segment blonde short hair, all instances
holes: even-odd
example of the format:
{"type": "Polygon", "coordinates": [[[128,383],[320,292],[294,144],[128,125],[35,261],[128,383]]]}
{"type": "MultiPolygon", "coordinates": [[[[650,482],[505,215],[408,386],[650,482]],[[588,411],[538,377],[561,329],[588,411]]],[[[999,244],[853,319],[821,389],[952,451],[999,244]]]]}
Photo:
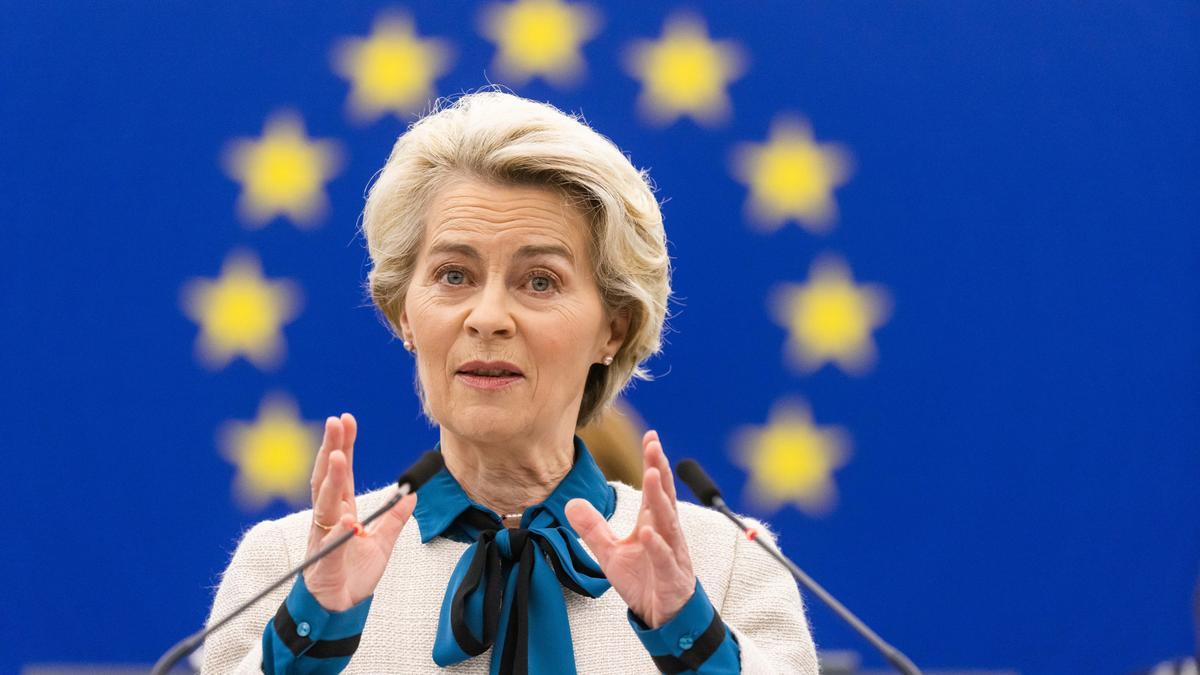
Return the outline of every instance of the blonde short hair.
{"type": "Polygon", "coordinates": [[[642,363],[659,351],[670,291],[670,267],[661,213],[647,171],[637,169],[613,142],[593,130],[580,118],[569,116],[551,105],[491,90],[464,95],[452,102],[443,99],[399,137],[385,165],[368,192],[362,225],[372,263],[367,282],[368,293],[394,333],[402,338],[399,320],[425,230],[425,217],[433,197],[453,178],[466,177],[508,184],[545,186],[561,193],[584,214],[590,226],[589,241],[594,276],[608,311],[629,311],[630,321],[627,337],[608,368],[594,363],[587,376],[577,423],[581,427],[605,409],[632,378],[651,379],[642,363]]]}

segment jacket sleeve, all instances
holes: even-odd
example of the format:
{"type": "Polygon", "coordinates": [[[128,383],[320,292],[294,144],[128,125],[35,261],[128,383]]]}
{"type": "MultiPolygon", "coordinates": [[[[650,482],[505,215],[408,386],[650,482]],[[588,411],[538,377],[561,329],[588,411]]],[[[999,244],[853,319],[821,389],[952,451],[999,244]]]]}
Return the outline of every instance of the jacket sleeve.
{"type": "MultiPolygon", "coordinates": [[[[214,599],[207,626],[222,619],[289,570],[292,566],[285,543],[276,523],[271,520],[254,525],[243,537],[222,577],[214,599]]],[[[291,590],[291,584],[284,584],[208,637],[203,647],[202,674],[261,673],[264,628],[269,624],[291,590]]]]}
{"type": "MultiPolygon", "coordinates": [[[[720,613],[736,638],[740,649],[741,671],[748,674],[789,672],[817,675],[819,671],[815,647],[799,590],[791,574],[756,543],[749,541],[741,531],[735,529],[734,560],[729,583],[720,613]]],[[[774,545],[776,540],[762,523],[746,518],[747,525],[756,529],[757,536],[765,538],[774,545]]]]}

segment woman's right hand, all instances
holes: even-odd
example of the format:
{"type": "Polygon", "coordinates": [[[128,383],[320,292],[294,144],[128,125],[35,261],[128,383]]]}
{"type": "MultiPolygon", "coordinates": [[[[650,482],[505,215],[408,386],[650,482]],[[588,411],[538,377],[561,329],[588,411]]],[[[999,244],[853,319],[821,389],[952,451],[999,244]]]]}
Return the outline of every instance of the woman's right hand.
{"type": "MultiPolygon", "coordinates": [[[[326,611],[345,611],[372,595],[385,569],[399,535],[412,513],[416,503],[416,493],[405,496],[389,511],[378,518],[361,534],[353,537],[339,548],[303,571],[305,586],[326,611]]],[[[339,536],[354,529],[358,521],[352,470],[353,448],[357,430],[355,418],[347,412],[339,418],[330,417],[326,420],[323,441],[315,462],[311,483],[313,510],[313,522],[310,526],[306,557],[310,557],[339,536]],[[316,523],[332,527],[326,530],[316,523]]]]}

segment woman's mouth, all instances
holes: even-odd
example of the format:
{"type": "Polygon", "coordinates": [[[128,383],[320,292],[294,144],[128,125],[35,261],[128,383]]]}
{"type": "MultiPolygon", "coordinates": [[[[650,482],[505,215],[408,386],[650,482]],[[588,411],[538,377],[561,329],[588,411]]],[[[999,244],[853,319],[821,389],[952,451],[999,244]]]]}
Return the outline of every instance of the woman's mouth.
{"type": "Polygon", "coordinates": [[[465,384],[473,388],[489,390],[501,389],[523,379],[523,373],[512,364],[504,363],[490,363],[472,362],[465,365],[456,372],[456,376],[465,384]]]}
{"type": "Polygon", "coordinates": [[[523,379],[522,376],[509,374],[505,375],[488,375],[466,372],[461,372],[456,375],[467,385],[474,388],[491,390],[503,388],[523,379]]]}

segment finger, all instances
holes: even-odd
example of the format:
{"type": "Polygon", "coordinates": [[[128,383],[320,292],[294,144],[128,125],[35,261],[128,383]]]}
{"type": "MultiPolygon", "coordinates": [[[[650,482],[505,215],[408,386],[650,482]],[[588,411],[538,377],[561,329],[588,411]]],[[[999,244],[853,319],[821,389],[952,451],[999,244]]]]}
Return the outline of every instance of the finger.
{"type": "Polygon", "coordinates": [[[602,568],[606,565],[615,543],[616,539],[607,522],[592,504],[583,499],[577,498],[569,501],[564,510],[567,519],[583,541],[595,556],[602,568]]]}
{"type": "MultiPolygon", "coordinates": [[[[327,578],[340,578],[344,573],[345,555],[349,548],[348,546],[342,546],[337,550],[333,551],[319,561],[321,574],[327,578]]],[[[319,547],[323,548],[331,544],[338,538],[342,536],[347,532],[353,530],[357,521],[349,514],[343,514],[339,519],[336,525],[321,539],[319,547]]]]}
{"type": "Polygon", "coordinates": [[[340,486],[345,479],[346,468],[345,455],[339,450],[333,450],[329,455],[329,466],[327,474],[320,487],[313,511],[313,528],[325,532],[324,528],[318,527],[317,523],[327,526],[332,526],[340,520],[344,510],[344,502],[341,497],[340,486]]]}
{"type": "Polygon", "coordinates": [[[648,468],[644,470],[641,494],[641,501],[633,530],[631,531],[629,539],[634,541],[637,537],[637,532],[643,526],[653,524],[653,515],[651,511],[649,494],[646,489],[647,483],[650,479],[650,472],[658,470],[648,468]]]}
{"type": "Polygon", "coordinates": [[[652,526],[673,550],[686,546],[679,523],[678,516],[674,506],[662,485],[662,477],[658,470],[653,468],[647,470],[644,480],[643,492],[649,508],[652,526]]]}
{"type": "Polygon", "coordinates": [[[315,507],[318,493],[328,469],[328,454],[334,447],[332,439],[335,418],[331,416],[326,418],[322,443],[315,458],[313,474],[310,482],[312,495],[311,502],[315,507]]]}
{"type": "Polygon", "coordinates": [[[416,505],[417,493],[409,493],[390,509],[371,524],[367,531],[370,536],[378,537],[378,543],[384,551],[389,552],[394,548],[395,542],[411,516],[416,505]]]}
{"type": "Polygon", "coordinates": [[[676,489],[672,472],[660,440],[656,431],[650,430],[644,437],[644,464],[645,468],[654,467],[659,470],[663,478],[663,486],[673,505],[677,499],[676,489]]]}
{"type": "Polygon", "coordinates": [[[359,420],[354,419],[354,415],[344,411],[341,418],[342,422],[342,452],[346,454],[346,462],[350,465],[350,469],[353,477],[354,463],[354,442],[359,436],[359,420]]]}
{"type": "Polygon", "coordinates": [[[341,449],[346,458],[346,479],[342,484],[342,499],[349,504],[350,512],[354,513],[358,512],[354,499],[354,439],[358,434],[358,425],[351,413],[343,412],[341,417],[337,419],[337,423],[342,425],[342,440],[341,449]]]}
{"type": "Polygon", "coordinates": [[[674,475],[671,471],[671,462],[667,460],[667,455],[662,448],[662,443],[659,439],[658,431],[649,431],[650,437],[646,445],[646,454],[642,459],[644,466],[657,468],[662,475],[662,487],[671,498],[671,503],[676,502],[676,485],[674,485],[674,475]]]}
{"type": "Polygon", "coordinates": [[[643,452],[647,449],[652,442],[661,442],[657,430],[650,429],[642,436],[643,452]]]}
{"type": "MultiPolygon", "coordinates": [[[[348,459],[346,459],[340,483],[336,488],[341,504],[341,508],[340,513],[349,513],[357,519],[357,501],[355,497],[355,489],[353,480],[353,469],[348,459]]],[[[346,458],[346,456],[343,450],[339,454],[346,458]]]]}

